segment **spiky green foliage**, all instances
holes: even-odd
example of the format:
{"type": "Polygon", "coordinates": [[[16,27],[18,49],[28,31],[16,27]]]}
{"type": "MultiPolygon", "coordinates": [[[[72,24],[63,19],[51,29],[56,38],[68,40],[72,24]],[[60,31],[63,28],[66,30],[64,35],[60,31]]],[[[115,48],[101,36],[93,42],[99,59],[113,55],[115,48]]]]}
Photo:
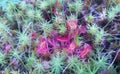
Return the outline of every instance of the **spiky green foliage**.
{"type": "Polygon", "coordinates": [[[23,10],[25,10],[27,7],[27,5],[25,1],[23,1],[21,2],[19,7],[23,10]]]}
{"type": "Polygon", "coordinates": [[[69,9],[71,12],[76,11],[77,13],[80,12],[83,7],[84,6],[82,1],[80,0],[79,1],[77,0],[75,2],[71,3],[68,4],[69,9]]]}
{"type": "Polygon", "coordinates": [[[12,70],[11,73],[14,74],[20,74],[20,71],[19,70],[15,71],[17,70],[12,70]]]}
{"type": "Polygon", "coordinates": [[[59,32],[63,34],[63,33],[67,32],[65,31],[67,30],[65,25],[60,25],[59,28],[59,32]]]}
{"type": "Polygon", "coordinates": [[[117,4],[120,4],[120,0],[115,0],[113,1],[117,4]]]}
{"type": "Polygon", "coordinates": [[[3,25],[5,24],[0,23],[0,36],[4,39],[3,42],[5,39],[5,42],[9,41],[8,35],[9,36],[10,35],[11,37],[10,29],[8,25],[3,25]]]}
{"type": "Polygon", "coordinates": [[[104,38],[104,36],[107,36],[107,32],[106,34],[105,31],[103,29],[99,29],[101,30],[94,36],[96,36],[95,41],[95,43],[97,43],[101,42],[104,38]]]}
{"type": "Polygon", "coordinates": [[[10,27],[9,29],[8,25],[3,25],[5,24],[0,23],[0,35],[2,33],[6,33],[4,32],[9,33],[10,31],[10,27]]]}
{"type": "Polygon", "coordinates": [[[28,8],[30,9],[27,9],[26,13],[28,17],[33,19],[35,14],[33,13],[35,13],[34,9],[28,8]]]}
{"type": "Polygon", "coordinates": [[[108,62],[107,64],[108,57],[104,56],[101,56],[99,53],[97,57],[93,62],[94,62],[94,66],[99,67],[97,69],[101,71],[102,70],[108,69],[107,68],[109,64],[108,62]]]}
{"type": "Polygon", "coordinates": [[[60,18],[62,17],[56,16],[54,18],[53,16],[53,21],[60,24],[60,23],[64,23],[64,19],[60,18]]]}
{"type": "Polygon", "coordinates": [[[21,60],[21,56],[19,51],[16,49],[14,49],[10,55],[11,55],[11,58],[15,58],[19,60],[21,60]]]}
{"type": "Polygon", "coordinates": [[[8,68],[4,70],[4,73],[6,74],[10,74],[10,70],[11,72],[10,68],[8,68]]]}
{"type": "Polygon", "coordinates": [[[44,70],[45,71],[41,62],[37,61],[34,66],[34,70],[32,70],[36,73],[34,74],[38,74],[41,73],[39,74],[44,74],[44,70]]]}
{"type": "Polygon", "coordinates": [[[102,48],[101,47],[97,47],[96,50],[97,51],[96,54],[93,54],[93,58],[89,58],[89,63],[87,64],[85,64],[86,70],[86,72],[92,74],[96,74],[104,70],[107,70],[109,65],[108,61],[107,63],[108,59],[110,59],[110,57],[102,54],[102,52],[101,54],[102,48]]]}
{"type": "Polygon", "coordinates": [[[8,20],[13,21],[13,14],[11,13],[7,13],[6,15],[8,19],[8,20]]]}
{"type": "Polygon", "coordinates": [[[89,73],[90,74],[96,74],[98,70],[97,68],[99,68],[90,64],[87,64],[85,65],[86,69],[86,73],[85,74],[89,73]]]}
{"type": "Polygon", "coordinates": [[[120,12],[119,6],[120,8],[120,5],[117,5],[112,7],[108,10],[107,14],[108,12],[107,16],[109,20],[113,20],[115,16],[116,17],[118,15],[116,14],[120,12]]]}
{"type": "Polygon", "coordinates": [[[109,69],[107,73],[110,74],[117,74],[117,72],[115,68],[113,67],[109,69]]]}
{"type": "Polygon", "coordinates": [[[61,4],[66,2],[66,0],[59,0],[57,1],[61,3],[61,4]]]}
{"type": "Polygon", "coordinates": [[[4,59],[6,59],[6,55],[1,51],[0,52],[0,65],[3,66],[6,64],[6,60],[4,59]]]}
{"type": "Polygon", "coordinates": [[[37,59],[34,52],[32,52],[32,53],[27,59],[26,57],[27,61],[26,65],[28,68],[29,69],[30,69],[34,66],[37,61],[37,59]]]}
{"type": "Polygon", "coordinates": [[[9,3],[18,4],[20,0],[0,0],[0,7],[2,7],[2,10],[5,11],[7,7],[7,1],[9,3]]]}
{"type": "Polygon", "coordinates": [[[8,7],[6,9],[6,16],[9,21],[13,23],[14,19],[13,20],[14,16],[14,12],[15,13],[17,8],[16,7],[13,3],[8,3],[7,5],[8,7]]]}
{"type": "Polygon", "coordinates": [[[94,25],[90,25],[88,26],[89,30],[88,32],[95,36],[95,41],[93,41],[97,44],[103,40],[105,35],[106,37],[108,34],[104,31],[105,30],[99,27],[95,24],[94,25]]]}
{"type": "Polygon", "coordinates": [[[79,36],[77,36],[75,40],[75,41],[78,46],[83,38],[79,36]]]}
{"type": "Polygon", "coordinates": [[[18,44],[23,46],[31,44],[30,43],[30,39],[29,35],[25,34],[27,33],[21,32],[23,33],[19,32],[17,36],[19,41],[19,43],[18,44]]]}
{"type": "Polygon", "coordinates": [[[94,25],[90,25],[88,26],[89,30],[89,34],[90,32],[93,36],[94,35],[99,31],[98,28],[98,27],[95,23],[94,25]]]}
{"type": "Polygon", "coordinates": [[[42,28],[40,29],[44,31],[43,35],[44,33],[44,37],[45,37],[51,32],[53,28],[53,24],[51,24],[48,22],[44,22],[40,24],[42,25],[40,27],[42,28]]]}
{"type": "Polygon", "coordinates": [[[27,69],[22,59],[22,56],[19,50],[15,49],[14,48],[10,55],[11,57],[9,58],[14,59],[20,60],[18,61],[21,62],[22,65],[27,69]]]}
{"type": "Polygon", "coordinates": [[[78,19],[76,18],[78,17],[72,14],[68,17],[67,18],[69,19],[74,20],[78,19]]]}
{"type": "Polygon", "coordinates": [[[56,1],[57,0],[47,0],[48,2],[48,4],[49,2],[51,6],[55,6],[54,5],[56,1]]]}
{"type": "Polygon", "coordinates": [[[35,18],[34,19],[39,22],[43,21],[42,12],[39,10],[35,10],[35,18]]]}
{"type": "Polygon", "coordinates": [[[64,67],[64,58],[58,54],[54,56],[53,55],[51,62],[51,70],[52,74],[61,74],[62,71],[64,67]]]}
{"type": "Polygon", "coordinates": [[[8,3],[7,6],[9,7],[6,8],[6,12],[11,12],[11,14],[14,10],[15,12],[16,6],[14,3],[8,3]]]}
{"type": "Polygon", "coordinates": [[[92,23],[94,19],[94,17],[91,13],[86,19],[86,21],[89,21],[87,22],[92,23]]]}
{"type": "Polygon", "coordinates": [[[67,68],[71,70],[75,73],[73,74],[80,74],[78,73],[83,74],[84,74],[85,69],[86,68],[82,66],[85,65],[81,62],[80,61],[78,58],[78,56],[73,56],[69,57],[68,61],[69,67],[67,68]]]}
{"type": "Polygon", "coordinates": [[[109,59],[104,56],[102,56],[98,55],[98,58],[94,59],[92,59],[90,60],[90,64],[86,66],[86,68],[90,74],[95,74],[103,70],[107,69],[108,65],[107,60],[109,59]]]}
{"type": "Polygon", "coordinates": [[[39,5],[39,7],[43,10],[48,8],[49,4],[47,1],[48,0],[43,0],[45,1],[41,1],[39,5]]]}

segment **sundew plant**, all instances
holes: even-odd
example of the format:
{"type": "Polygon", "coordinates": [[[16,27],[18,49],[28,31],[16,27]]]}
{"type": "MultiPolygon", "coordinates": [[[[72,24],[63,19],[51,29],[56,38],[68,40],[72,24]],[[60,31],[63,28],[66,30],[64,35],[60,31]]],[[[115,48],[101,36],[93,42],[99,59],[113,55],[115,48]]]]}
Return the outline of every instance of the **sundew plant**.
{"type": "Polygon", "coordinates": [[[119,7],[120,5],[120,1],[118,0],[0,0],[0,74],[119,74],[120,70],[120,11],[119,7]]]}

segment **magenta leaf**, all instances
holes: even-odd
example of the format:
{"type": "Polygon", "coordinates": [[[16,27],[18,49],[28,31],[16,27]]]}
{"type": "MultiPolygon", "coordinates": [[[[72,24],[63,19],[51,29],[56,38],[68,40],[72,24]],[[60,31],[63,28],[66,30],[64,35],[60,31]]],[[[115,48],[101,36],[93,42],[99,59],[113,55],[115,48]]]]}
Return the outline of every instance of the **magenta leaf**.
{"type": "Polygon", "coordinates": [[[71,42],[67,49],[67,53],[69,54],[73,54],[75,51],[77,46],[75,42],[71,42]]]}
{"type": "Polygon", "coordinates": [[[41,39],[39,43],[38,42],[37,53],[43,56],[47,56],[50,55],[49,48],[48,47],[47,40],[45,39],[41,39]]]}
{"type": "Polygon", "coordinates": [[[87,56],[90,52],[92,48],[89,44],[86,44],[83,49],[83,50],[78,52],[80,55],[82,59],[86,59],[87,56]]]}
{"type": "Polygon", "coordinates": [[[66,37],[58,37],[60,36],[56,37],[56,41],[57,40],[61,42],[68,42],[69,41],[69,37],[68,36],[66,37]]]}

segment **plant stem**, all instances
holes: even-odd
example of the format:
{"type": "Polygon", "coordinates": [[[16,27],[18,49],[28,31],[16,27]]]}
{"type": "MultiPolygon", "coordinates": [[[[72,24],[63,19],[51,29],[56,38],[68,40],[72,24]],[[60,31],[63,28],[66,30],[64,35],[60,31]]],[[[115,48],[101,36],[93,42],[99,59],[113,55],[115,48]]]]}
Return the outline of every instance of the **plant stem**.
{"type": "Polygon", "coordinates": [[[102,28],[104,29],[113,21],[111,20],[102,28]]]}
{"type": "Polygon", "coordinates": [[[114,63],[120,51],[120,48],[117,52],[115,57],[110,65],[109,65],[107,69],[109,70],[114,63]]]}
{"type": "Polygon", "coordinates": [[[70,63],[69,63],[62,72],[62,74],[64,74],[67,69],[70,65],[70,63]]]}

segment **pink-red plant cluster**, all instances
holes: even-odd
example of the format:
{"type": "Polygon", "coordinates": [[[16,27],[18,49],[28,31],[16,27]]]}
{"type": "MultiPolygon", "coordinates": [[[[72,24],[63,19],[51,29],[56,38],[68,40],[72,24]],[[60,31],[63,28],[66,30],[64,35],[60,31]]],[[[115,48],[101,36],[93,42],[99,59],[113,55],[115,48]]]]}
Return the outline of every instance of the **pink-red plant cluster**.
{"type": "MultiPolygon", "coordinates": [[[[90,52],[92,48],[93,47],[88,44],[86,42],[83,49],[78,49],[81,47],[80,44],[77,44],[76,41],[77,36],[81,36],[81,34],[87,33],[87,29],[86,26],[84,26],[78,27],[78,23],[77,20],[68,20],[66,24],[67,24],[67,30],[65,34],[64,35],[63,37],[61,34],[60,34],[55,30],[54,29],[51,33],[52,37],[50,38],[43,39],[45,38],[40,39],[40,40],[37,47],[37,53],[43,56],[47,56],[51,54],[51,51],[55,51],[57,49],[63,50],[64,49],[67,54],[70,55],[74,55],[72,54],[78,55],[83,59],[85,59],[90,52]]],[[[34,38],[36,37],[33,37],[37,35],[34,33],[32,35],[34,40],[34,38]]]]}

